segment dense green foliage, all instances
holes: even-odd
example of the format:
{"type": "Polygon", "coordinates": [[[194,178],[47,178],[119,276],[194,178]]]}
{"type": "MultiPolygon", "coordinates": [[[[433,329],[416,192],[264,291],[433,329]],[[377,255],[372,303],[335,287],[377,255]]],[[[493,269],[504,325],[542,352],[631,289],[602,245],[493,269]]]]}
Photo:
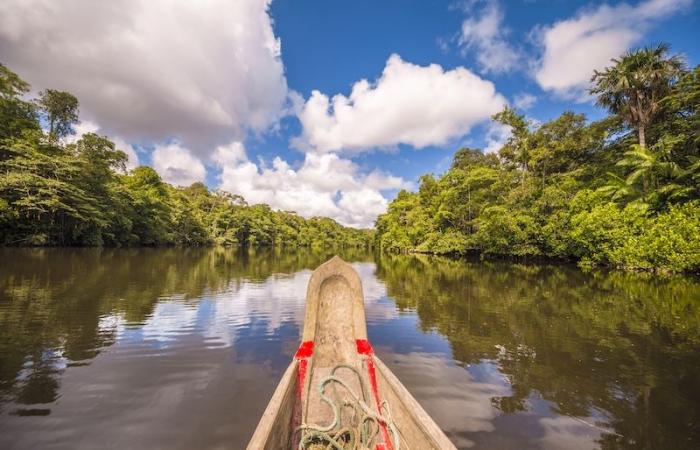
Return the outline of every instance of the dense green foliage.
{"type": "Polygon", "coordinates": [[[664,45],[625,54],[614,66],[594,76],[593,94],[598,94],[599,104],[609,108],[611,116],[590,123],[583,115],[569,112],[541,125],[530,124],[525,116],[507,107],[493,119],[512,128],[512,134],[496,155],[466,148],[457,151],[451,168],[441,176],[424,175],[417,192],[400,192],[385,214],[378,218],[376,239],[384,250],[451,254],[477,252],[485,256],[493,255],[525,257],[544,256],[571,259],[587,264],[671,271],[700,271],[700,66],[687,72],[676,57],[668,57],[664,45]]]}
{"type": "Polygon", "coordinates": [[[23,97],[29,90],[29,85],[4,66],[0,65],[0,245],[109,245],[200,245],[211,244],[253,246],[367,247],[372,243],[372,231],[345,228],[329,218],[305,219],[294,213],[274,211],[266,205],[249,205],[239,196],[217,191],[211,192],[201,182],[182,189],[168,184],[150,167],[139,167],[129,172],[125,171],[126,155],[105,137],[89,133],[74,143],[66,144],[64,138],[73,132],[73,126],[78,120],[78,103],[76,98],[67,92],[44,90],[36,102],[25,101],[23,97]],[[48,125],[48,132],[42,131],[40,119],[48,125]]]}

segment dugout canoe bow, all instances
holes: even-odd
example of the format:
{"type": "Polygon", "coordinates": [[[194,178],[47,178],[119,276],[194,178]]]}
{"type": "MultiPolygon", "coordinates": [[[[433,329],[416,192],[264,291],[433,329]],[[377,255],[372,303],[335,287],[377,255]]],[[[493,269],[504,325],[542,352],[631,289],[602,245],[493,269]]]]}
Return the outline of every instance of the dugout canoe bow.
{"type": "Polygon", "coordinates": [[[317,268],[311,276],[307,290],[305,318],[301,344],[273,394],[248,445],[247,450],[362,448],[377,450],[403,450],[412,449],[457,450],[454,445],[398,379],[375,354],[367,336],[362,282],[356,271],[339,257],[335,256],[317,268]]]}

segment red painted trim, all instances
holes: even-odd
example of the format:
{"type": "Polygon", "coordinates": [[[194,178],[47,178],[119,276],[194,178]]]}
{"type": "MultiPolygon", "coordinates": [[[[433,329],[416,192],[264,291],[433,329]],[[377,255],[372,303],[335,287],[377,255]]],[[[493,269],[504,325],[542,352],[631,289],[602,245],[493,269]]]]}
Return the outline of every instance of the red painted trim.
{"type": "Polygon", "coordinates": [[[368,340],[364,339],[357,339],[356,342],[357,351],[359,354],[368,355],[372,355],[373,353],[373,349],[371,345],[368,340]]]}
{"type": "Polygon", "coordinates": [[[312,356],[313,352],[313,348],[314,344],[313,341],[303,341],[299,347],[294,357],[298,359],[304,358],[308,358],[312,356]]]}
{"type": "Polygon", "coordinates": [[[301,424],[302,405],[302,401],[306,376],[308,368],[308,360],[313,354],[313,341],[303,341],[299,347],[295,355],[295,359],[298,361],[297,368],[297,379],[296,400],[297,400],[294,413],[294,418],[295,428],[301,424]]]}
{"type": "MultiPolygon", "coordinates": [[[[366,360],[367,367],[371,390],[375,400],[376,408],[378,413],[381,413],[381,402],[379,394],[375,368],[372,356],[369,356],[366,360]]],[[[379,422],[381,433],[387,450],[393,450],[393,448],[387,428],[386,423],[382,422],[379,422]]]]}
{"type": "Polygon", "coordinates": [[[303,390],[308,366],[308,359],[302,359],[298,361],[297,374],[297,399],[300,403],[302,398],[304,388],[303,390]]]}
{"type": "Polygon", "coordinates": [[[297,400],[301,402],[308,364],[308,359],[313,355],[313,341],[303,341],[301,344],[295,355],[298,362],[297,371],[297,400]]]}
{"type": "MultiPolygon", "coordinates": [[[[379,394],[375,368],[373,360],[373,349],[371,343],[365,339],[356,339],[356,345],[358,354],[369,356],[366,358],[367,372],[370,384],[370,388],[375,401],[377,413],[381,413],[381,402],[379,394]]],[[[393,450],[393,448],[387,428],[386,423],[380,422],[380,429],[384,443],[377,444],[376,450],[393,450]]]]}

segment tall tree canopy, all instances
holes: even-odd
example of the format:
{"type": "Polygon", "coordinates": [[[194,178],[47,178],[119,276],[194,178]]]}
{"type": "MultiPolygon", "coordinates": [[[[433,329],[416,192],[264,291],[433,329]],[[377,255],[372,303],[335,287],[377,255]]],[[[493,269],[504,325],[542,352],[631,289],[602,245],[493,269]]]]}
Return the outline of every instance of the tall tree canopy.
{"type": "Polygon", "coordinates": [[[29,92],[30,86],[16,74],[0,63],[0,119],[0,142],[12,136],[19,135],[22,131],[31,129],[38,130],[39,128],[36,118],[36,109],[34,103],[23,100],[23,96],[29,92]]]}
{"type": "Polygon", "coordinates": [[[609,108],[611,116],[589,123],[584,115],[567,112],[545,123],[534,125],[519,111],[507,108],[492,118],[511,129],[511,136],[494,156],[475,149],[462,149],[456,152],[451,168],[440,177],[423,176],[417,193],[402,191],[376,223],[378,245],[388,251],[411,251],[444,254],[478,253],[482,255],[526,257],[545,256],[576,260],[583,264],[599,264],[630,268],[678,271],[699,271],[700,264],[700,67],[685,73],[680,57],[668,55],[668,46],[662,45],[631,52],[614,61],[612,66],[594,75],[592,92],[598,96],[598,104],[609,108]]]}
{"type": "Polygon", "coordinates": [[[73,127],[79,120],[79,103],[76,97],[67,92],[50,89],[41,91],[37,103],[45,116],[49,127],[48,133],[50,141],[56,141],[74,132],[73,127]]]}
{"type": "Polygon", "coordinates": [[[670,91],[671,87],[684,72],[684,60],[678,55],[669,55],[670,47],[665,43],[628,52],[619,59],[612,60],[614,64],[603,71],[595,71],[592,80],[595,86],[589,91],[597,97],[597,104],[607,108],[613,113],[622,117],[638,129],[639,146],[646,147],[646,131],[659,108],[659,102],[670,91]]]}

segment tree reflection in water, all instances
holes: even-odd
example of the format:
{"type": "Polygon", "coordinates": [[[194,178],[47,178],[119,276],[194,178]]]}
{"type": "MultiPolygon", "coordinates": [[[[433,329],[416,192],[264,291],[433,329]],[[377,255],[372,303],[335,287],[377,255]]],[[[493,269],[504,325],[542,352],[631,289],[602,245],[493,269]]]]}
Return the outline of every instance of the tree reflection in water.
{"type": "MultiPolygon", "coordinates": [[[[239,251],[223,249],[171,249],[0,249],[0,443],[0,447],[29,447],[49,443],[60,448],[99,445],[100,427],[109,422],[112,442],[134,448],[152,445],[214,447],[234,442],[243,447],[298,342],[306,279],[311,271],[334,252],[239,251]],[[198,414],[198,425],[191,425],[193,410],[198,414]],[[128,425],[131,434],[118,431],[128,425]]],[[[479,262],[415,255],[375,255],[357,252],[342,254],[343,258],[360,263],[367,299],[369,330],[378,352],[460,446],[480,448],[700,448],[700,283],[693,277],[661,277],[619,272],[584,272],[566,265],[479,262]]]]}
{"type": "Polygon", "coordinates": [[[550,401],[556,413],[576,417],[601,416],[610,432],[601,434],[599,444],[604,448],[697,448],[700,444],[700,283],[691,277],[654,277],[642,274],[618,272],[584,272],[565,265],[533,265],[508,262],[470,262],[423,256],[384,256],[377,259],[377,277],[385,282],[388,294],[400,309],[417,311],[423,331],[435,330],[448,340],[455,360],[464,365],[494,360],[510,386],[510,395],[492,397],[492,405],[504,413],[525,412],[532,409],[531,400],[534,396],[550,401]]]}

